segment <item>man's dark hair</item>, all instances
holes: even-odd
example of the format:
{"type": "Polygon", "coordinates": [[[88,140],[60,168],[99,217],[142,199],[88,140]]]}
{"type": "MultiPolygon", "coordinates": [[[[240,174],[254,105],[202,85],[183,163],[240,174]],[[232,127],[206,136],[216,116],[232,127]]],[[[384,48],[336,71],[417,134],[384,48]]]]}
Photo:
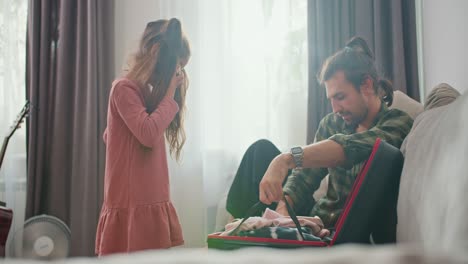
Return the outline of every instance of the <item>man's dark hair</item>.
{"type": "Polygon", "coordinates": [[[391,82],[385,79],[380,79],[377,72],[374,60],[374,55],[363,38],[359,37],[354,37],[348,41],[345,47],[326,59],[318,75],[318,82],[322,85],[334,75],[337,71],[343,71],[347,80],[354,85],[355,88],[359,90],[361,86],[367,78],[370,78],[373,82],[374,89],[377,95],[383,94],[382,99],[389,107],[393,101],[393,88],[391,82]]]}

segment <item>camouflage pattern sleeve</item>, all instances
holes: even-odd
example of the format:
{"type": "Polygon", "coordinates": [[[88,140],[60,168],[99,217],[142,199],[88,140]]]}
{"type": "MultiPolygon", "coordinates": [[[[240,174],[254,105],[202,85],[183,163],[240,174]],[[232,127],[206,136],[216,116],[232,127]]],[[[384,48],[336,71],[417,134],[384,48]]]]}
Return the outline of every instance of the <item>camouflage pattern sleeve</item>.
{"type": "Polygon", "coordinates": [[[385,112],[378,122],[370,129],[366,131],[347,135],[345,134],[337,134],[333,135],[328,139],[335,141],[343,147],[347,161],[347,165],[354,165],[363,161],[369,157],[376,139],[380,138],[399,149],[403,141],[411,129],[413,122],[412,118],[402,111],[396,109],[392,109],[385,112]]]}

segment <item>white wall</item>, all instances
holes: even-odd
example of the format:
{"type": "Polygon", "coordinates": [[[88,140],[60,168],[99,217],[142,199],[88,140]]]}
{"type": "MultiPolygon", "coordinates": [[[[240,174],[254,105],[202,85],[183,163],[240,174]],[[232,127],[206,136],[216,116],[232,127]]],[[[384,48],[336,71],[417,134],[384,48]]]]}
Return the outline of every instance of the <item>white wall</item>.
{"type": "Polygon", "coordinates": [[[154,0],[140,0],[136,2],[125,0],[120,0],[115,2],[115,51],[115,75],[120,76],[123,68],[128,58],[128,56],[136,50],[139,41],[145,27],[148,22],[162,18],[166,18],[161,16],[160,1],[154,0]]]}
{"type": "Polygon", "coordinates": [[[468,13],[468,1],[462,0],[421,0],[422,5],[421,9],[423,62],[424,88],[426,95],[437,83],[446,82],[461,92],[468,91],[468,13]]]}

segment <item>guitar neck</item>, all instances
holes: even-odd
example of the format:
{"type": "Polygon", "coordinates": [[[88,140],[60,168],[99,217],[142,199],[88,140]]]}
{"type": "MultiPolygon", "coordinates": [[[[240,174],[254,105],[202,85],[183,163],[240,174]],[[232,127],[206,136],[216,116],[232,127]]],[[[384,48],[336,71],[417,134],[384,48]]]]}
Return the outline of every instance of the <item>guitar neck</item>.
{"type": "MultiPolygon", "coordinates": [[[[15,121],[13,127],[12,125],[10,131],[4,139],[1,150],[0,155],[0,169],[1,169],[5,155],[7,147],[9,140],[17,129],[19,128],[19,126],[23,120],[29,112],[29,109],[30,105],[29,101],[26,101],[26,103],[15,121]]],[[[0,201],[0,206],[5,206],[4,202],[0,201]]],[[[1,256],[1,247],[0,249],[0,258],[1,256]]],[[[0,219],[0,223],[4,220],[0,219]]],[[[3,241],[0,245],[3,243],[3,245],[4,245],[3,241]]],[[[1,241],[1,236],[0,238],[1,241]]],[[[1,235],[1,231],[0,234],[1,235]]]]}
{"type": "Polygon", "coordinates": [[[9,141],[9,139],[10,138],[6,137],[3,142],[2,147],[0,154],[0,169],[1,169],[3,162],[6,151],[7,146],[9,141]]]}

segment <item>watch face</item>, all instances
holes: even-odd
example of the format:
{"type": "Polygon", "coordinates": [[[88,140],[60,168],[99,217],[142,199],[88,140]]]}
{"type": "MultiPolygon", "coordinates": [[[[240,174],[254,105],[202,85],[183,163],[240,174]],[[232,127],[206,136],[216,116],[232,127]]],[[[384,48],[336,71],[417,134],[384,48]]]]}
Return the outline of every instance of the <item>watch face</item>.
{"type": "Polygon", "coordinates": [[[301,147],[295,147],[291,149],[291,153],[294,154],[299,154],[303,152],[303,151],[301,147]]]}

